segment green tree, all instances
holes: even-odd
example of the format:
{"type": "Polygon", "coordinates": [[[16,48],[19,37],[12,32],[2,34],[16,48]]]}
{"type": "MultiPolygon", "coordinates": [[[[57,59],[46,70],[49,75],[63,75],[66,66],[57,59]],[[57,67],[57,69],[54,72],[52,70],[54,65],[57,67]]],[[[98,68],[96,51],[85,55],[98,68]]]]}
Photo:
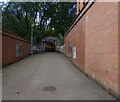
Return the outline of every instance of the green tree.
{"type": "Polygon", "coordinates": [[[38,43],[40,39],[41,39],[46,36],[55,36],[61,38],[62,35],[62,38],[70,26],[73,20],[76,15],[76,3],[74,2],[9,2],[7,3],[2,3],[2,23],[3,29],[5,29],[14,32],[20,36],[25,38],[26,39],[30,40],[31,32],[31,25],[34,24],[34,36],[36,43],[38,43]],[[54,28],[54,31],[51,29],[54,28]]]}

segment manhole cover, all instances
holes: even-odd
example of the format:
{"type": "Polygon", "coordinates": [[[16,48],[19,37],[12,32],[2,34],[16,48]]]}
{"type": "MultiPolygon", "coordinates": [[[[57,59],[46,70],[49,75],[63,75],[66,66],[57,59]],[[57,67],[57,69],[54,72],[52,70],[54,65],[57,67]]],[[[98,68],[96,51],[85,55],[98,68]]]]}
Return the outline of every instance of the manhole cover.
{"type": "Polygon", "coordinates": [[[47,86],[42,89],[45,91],[52,91],[50,92],[55,91],[56,91],[56,88],[53,86],[47,86]]]}
{"type": "Polygon", "coordinates": [[[16,94],[21,94],[18,92],[16,92],[16,94]]]}

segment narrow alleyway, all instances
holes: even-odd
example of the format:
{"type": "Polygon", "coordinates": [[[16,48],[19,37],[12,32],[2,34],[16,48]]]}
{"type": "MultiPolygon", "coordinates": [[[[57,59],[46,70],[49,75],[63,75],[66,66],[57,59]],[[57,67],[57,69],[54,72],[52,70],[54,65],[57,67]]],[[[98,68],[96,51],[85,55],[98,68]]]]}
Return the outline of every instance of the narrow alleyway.
{"type": "Polygon", "coordinates": [[[89,78],[87,77],[76,68],[75,67],[64,55],[57,53],[50,52],[48,53],[32,55],[18,62],[8,66],[3,69],[3,99],[6,100],[111,100],[115,99],[115,98],[105,91],[89,78]]]}

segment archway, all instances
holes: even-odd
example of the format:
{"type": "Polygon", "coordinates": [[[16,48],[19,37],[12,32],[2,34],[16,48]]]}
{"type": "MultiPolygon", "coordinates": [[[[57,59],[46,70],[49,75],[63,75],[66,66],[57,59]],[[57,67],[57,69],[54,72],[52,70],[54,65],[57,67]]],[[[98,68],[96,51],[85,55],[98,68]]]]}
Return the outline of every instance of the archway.
{"type": "Polygon", "coordinates": [[[47,52],[52,52],[59,51],[60,43],[59,39],[57,37],[53,37],[49,36],[42,39],[42,46],[44,51],[47,52]]]}

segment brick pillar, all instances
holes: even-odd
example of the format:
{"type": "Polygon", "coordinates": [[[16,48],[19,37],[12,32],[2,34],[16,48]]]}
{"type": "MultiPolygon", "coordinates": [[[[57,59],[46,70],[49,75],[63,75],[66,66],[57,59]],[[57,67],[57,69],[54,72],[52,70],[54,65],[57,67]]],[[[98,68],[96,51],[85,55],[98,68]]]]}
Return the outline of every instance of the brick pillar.
{"type": "Polygon", "coordinates": [[[85,0],[77,0],[77,15],[78,15],[80,11],[83,7],[83,1],[85,0]]]}

